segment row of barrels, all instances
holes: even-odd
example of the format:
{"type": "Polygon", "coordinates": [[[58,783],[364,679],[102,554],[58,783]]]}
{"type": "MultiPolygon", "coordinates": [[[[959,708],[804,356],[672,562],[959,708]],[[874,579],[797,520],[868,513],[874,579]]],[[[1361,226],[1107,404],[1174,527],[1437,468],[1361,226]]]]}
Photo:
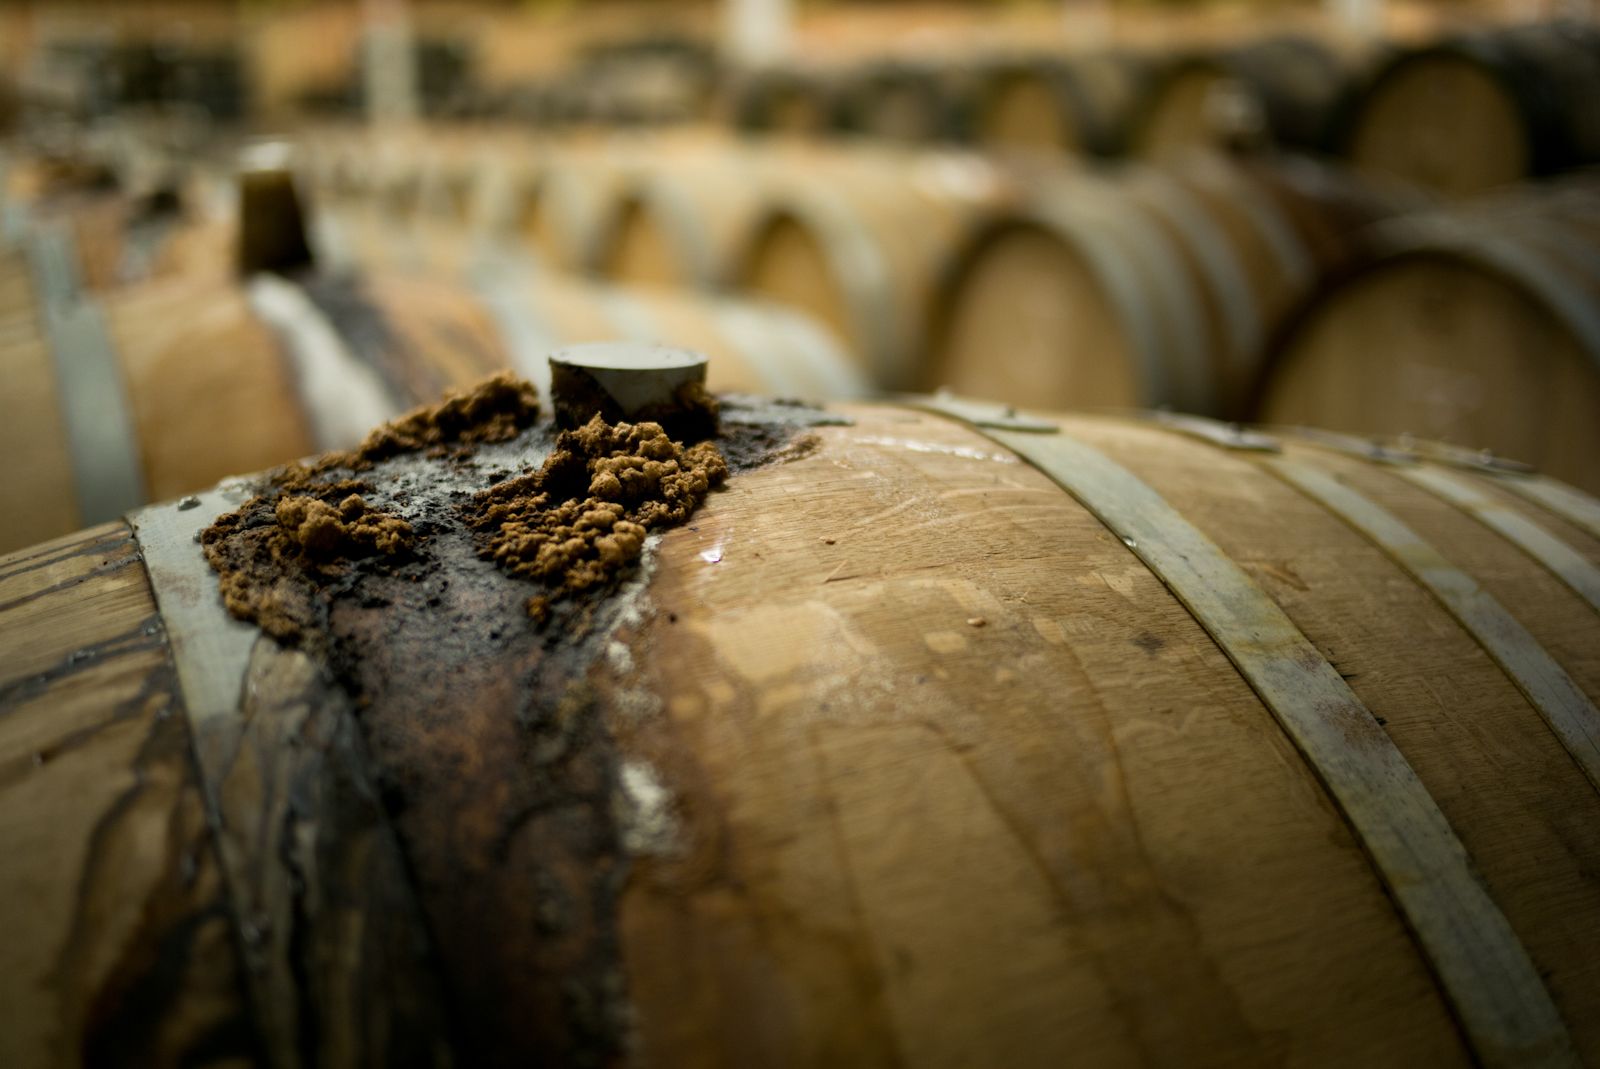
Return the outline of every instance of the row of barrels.
{"type": "Polygon", "coordinates": [[[443,273],[461,270],[484,233],[508,232],[556,269],[621,281],[757,294],[804,310],[847,342],[867,380],[887,390],[950,390],[1020,405],[1170,407],[1232,419],[1314,423],[1362,433],[1416,433],[1521,458],[1588,486],[1597,485],[1594,391],[1600,383],[1600,339],[1592,327],[1596,249],[1593,183],[1588,177],[1448,209],[1306,160],[1229,161],[1204,155],[1162,168],[1127,166],[1112,171],[1000,164],[965,154],[833,153],[784,145],[753,151],[665,147],[636,153],[608,144],[553,155],[513,173],[472,162],[423,172],[405,162],[359,176],[324,157],[325,198],[346,242],[374,262],[405,262],[443,273]],[[1571,418],[1548,419],[1553,396],[1571,418]]]}
{"type": "MultiPolygon", "coordinates": [[[[521,210],[537,259],[523,254],[516,229],[487,260],[473,185],[425,178],[408,226],[387,213],[403,206],[376,196],[355,199],[366,210],[321,212],[323,253],[365,240],[378,282],[355,303],[372,307],[332,329],[384,379],[369,417],[429,398],[494,366],[540,373],[544,351],[567,342],[612,338],[673,342],[725,355],[715,386],[813,397],[941,388],[1020,405],[1171,408],[1376,434],[1409,432],[1520,458],[1585,486],[1595,485],[1597,392],[1594,193],[1580,182],[1541,198],[1504,198],[1470,213],[1396,213],[1397,204],[1312,165],[1242,166],[1204,159],[1179,169],[1106,176],[1056,170],[1024,182],[968,157],[926,157],[918,167],[840,164],[772,210],[754,173],[686,155],[654,175],[553,168],[521,210]],[[604,206],[620,190],[658,191],[616,203],[602,280],[580,280],[542,265],[568,265],[560,238],[582,199],[604,206]],[[716,295],[718,250],[739,248],[742,298],[716,295]],[[735,240],[727,221],[739,204],[763,218],[754,240],[735,240]],[[481,361],[450,357],[450,338],[480,337],[481,361]],[[381,282],[397,268],[421,265],[435,277],[381,282]],[[454,372],[417,371],[414,366],[454,361],[454,372]]],[[[57,323],[34,242],[12,250],[6,289],[14,455],[40,454],[19,478],[11,545],[63,531],[146,498],[181,493],[227,473],[271,464],[337,438],[284,432],[304,419],[251,397],[285,397],[304,410],[308,378],[227,271],[177,273],[166,283],[103,297],[72,295],[73,320],[101,321],[99,367],[121,368],[125,431],[101,446],[124,457],[112,507],[59,489],[99,479],[72,436],[69,400],[86,374],[63,369],[61,353],[85,328],[57,323]],[[187,301],[212,311],[188,319],[176,313],[187,301]],[[201,354],[220,344],[232,355],[209,361],[201,354]]]]}
{"type": "Polygon", "coordinates": [[[516,233],[552,268],[621,281],[758,294],[803,309],[845,338],[870,380],[886,390],[927,390],[947,385],[1002,400],[1046,404],[1166,405],[1235,417],[1268,335],[1318,280],[1345,264],[1362,225],[1395,211],[1401,198],[1370,190],[1316,165],[1287,162],[1249,166],[1203,156],[1177,167],[1094,171],[1050,164],[1005,166],[974,155],[713,146],[604,144],[562,152],[508,174],[467,159],[454,168],[375,167],[361,176],[334,170],[326,200],[357,260],[412,263],[440,273],[459,272],[483,234],[516,233]],[[1045,230],[1086,268],[1073,277],[1063,264],[1022,267],[1005,281],[1017,232],[1045,230]],[[1067,363],[1092,350],[1105,386],[1087,388],[1067,363]],[[1060,331],[1030,320],[1035,304],[1062,312],[1060,331]],[[992,303],[996,329],[981,325],[992,303]],[[973,344],[991,351],[987,358],[966,352],[973,344]]]}
{"type": "Polygon", "coordinates": [[[1160,160],[1198,146],[1237,149],[1263,145],[1340,156],[1359,170],[1399,178],[1447,193],[1465,193],[1600,161],[1600,124],[1588,103],[1600,96],[1600,29],[1588,21],[1514,25],[1460,32],[1421,45],[1401,46],[1323,36],[1275,36],[1185,53],[1102,52],[1068,56],[1037,54],[945,63],[896,60],[841,74],[801,68],[770,68],[748,73],[734,91],[732,114],[737,127],[749,132],[811,135],[847,133],[911,142],[958,141],[989,149],[1024,149],[1160,160]]]}

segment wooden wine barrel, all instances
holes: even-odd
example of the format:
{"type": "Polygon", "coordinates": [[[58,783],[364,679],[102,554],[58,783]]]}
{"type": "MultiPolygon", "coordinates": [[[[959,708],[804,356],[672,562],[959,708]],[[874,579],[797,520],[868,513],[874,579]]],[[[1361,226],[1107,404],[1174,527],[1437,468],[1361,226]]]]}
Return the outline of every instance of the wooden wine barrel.
{"type": "Polygon", "coordinates": [[[1249,400],[1272,334],[1321,277],[1345,263],[1363,225],[1389,207],[1381,197],[1343,196],[1346,184],[1296,179],[1304,164],[1236,166],[1202,157],[1165,171],[1135,168],[1113,175],[1078,174],[1038,188],[1023,207],[979,221],[955,253],[930,307],[922,384],[1019,404],[1131,407],[1166,405],[1209,414],[1237,415],[1249,400]]]}
{"type": "Polygon", "coordinates": [[[1,270],[17,274],[20,256],[11,253],[25,245],[28,232],[42,229],[66,231],[78,279],[92,291],[101,292],[149,279],[181,275],[225,275],[235,230],[226,213],[216,210],[209,185],[197,177],[184,182],[162,184],[134,193],[115,188],[60,188],[45,179],[26,175],[0,181],[0,199],[6,218],[0,241],[0,254],[11,259],[1,270]]]}
{"type": "Polygon", "coordinates": [[[601,221],[617,197],[626,172],[627,157],[620,150],[615,156],[602,150],[584,152],[568,151],[553,160],[539,172],[536,186],[527,193],[522,214],[523,234],[532,240],[530,246],[541,260],[557,270],[576,272],[586,270],[599,259],[597,248],[601,238],[601,221]]]}
{"type": "Polygon", "coordinates": [[[487,264],[474,286],[401,271],[332,274],[198,285],[179,279],[132,289],[98,300],[80,293],[0,321],[0,363],[10,387],[0,393],[0,446],[16,459],[0,490],[0,551],[9,551],[122,513],[147,501],[188,493],[230,474],[251,471],[319,450],[351,447],[374,423],[507,367],[546,383],[545,354],[561,345],[610,339],[690,345],[719,357],[713,388],[806,397],[854,396],[867,392],[868,384],[828,331],[785,307],[688,293],[619,288],[549,275],[511,261],[487,264]]]}
{"type": "Polygon", "coordinates": [[[1344,156],[1357,168],[1451,194],[1469,194],[1600,160],[1600,117],[1589,103],[1600,97],[1600,33],[1585,22],[1497,29],[1458,35],[1436,44],[1400,52],[1377,70],[1352,109],[1341,135],[1344,156]]]}
{"type": "Polygon", "coordinates": [[[16,459],[0,497],[0,546],[9,550],[121,514],[137,504],[197,489],[230,472],[249,471],[314,449],[298,413],[293,381],[279,354],[274,337],[251,313],[244,294],[232,280],[202,284],[177,278],[95,299],[84,293],[67,293],[8,317],[0,326],[0,356],[9,386],[0,396],[0,440],[16,459]]]}
{"type": "MultiPolygon", "coordinates": [[[[874,387],[827,325],[783,304],[741,297],[736,298],[663,287],[614,285],[492,262],[475,273],[475,293],[494,316],[510,356],[507,364],[542,387],[548,382],[544,356],[554,348],[581,342],[614,340],[692,348],[712,355],[711,389],[807,398],[847,398],[868,394],[874,387]]],[[[451,384],[462,388],[471,380],[451,384]]]]}
{"type": "Polygon", "coordinates": [[[353,262],[380,268],[399,267],[418,270],[426,262],[426,252],[419,245],[416,234],[416,223],[421,207],[426,170],[411,156],[380,155],[374,161],[363,185],[340,203],[337,217],[343,242],[353,262]]]}
{"type": "Polygon", "coordinates": [[[1550,1065],[1600,1061],[1599,503],[1547,480],[1293,439],[1086,416],[1021,424],[969,410],[980,426],[909,408],[834,409],[789,461],[737,471],[685,524],[665,532],[640,578],[598,598],[592,642],[532,630],[520,604],[528,588],[446,548],[458,533],[443,461],[366,471],[367,493],[436,532],[420,563],[370,572],[329,610],[341,685],[315,633],[293,650],[226,616],[194,534],[244,496],[227,490],[0,559],[1,905],[15,919],[0,980],[0,1055],[7,1063],[261,1061],[271,1064],[539,1064],[1051,1066],[1070,1064],[1550,1065]]]}
{"type": "Polygon", "coordinates": [[[1147,70],[1143,63],[1126,53],[1095,53],[1062,58],[1047,56],[1020,57],[983,64],[974,82],[965,125],[967,138],[985,150],[1031,150],[1070,154],[1116,155],[1122,150],[1128,118],[1147,70]]]}
{"type": "Polygon", "coordinates": [[[406,270],[455,276],[464,271],[487,249],[538,249],[542,225],[538,212],[538,198],[546,164],[543,154],[494,144],[415,171],[416,196],[411,203],[392,206],[362,185],[330,189],[330,195],[318,199],[313,224],[319,253],[326,262],[355,269],[406,270]],[[407,210],[407,214],[395,214],[393,207],[407,210]]]}
{"type": "Polygon", "coordinates": [[[741,242],[764,203],[775,172],[781,171],[784,159],[792,159],[796,166],[816,165],[808,155],[789,156],[770,149],[771,157],[753,158],[744,154],[723,153],[638,172],[624,179],[614,199],[597,224],[590,268],[595,274],[621,283],[713,289],[724,285],[741,242]]]}
{"type": "Polygon", "coordinates": [[[770,202],[750,227],[729,275],[732,287],[799,308],[836,332],[849,346],[869,379],[884,389],[912,389],[922,377],[917,356],[935,284],[960,235],[977,218],[1015,201],[1020,195],[1011,176],[981,157],[955,153],[932,153],[911,157],[893,154],[871,159],[857,157],[837,161],[825,181],[790,182],[773,189],[770,202]]]}
{"type": "Polygon", "coordinates": [[[1591,202],[1587,216],[1526,214],[1430,215],[1400,219],[1377,229],[1372,258],[1307,303],[1284,334],[1259,394],[1257,415],[1270,422],[1309,423],[1355,433],[1411,433],[1528,461],[1590,491],[1600,488],[1600,206],[1591,202]]]}
{"type": "Polygon", "coordinates": [[[441,160],[420,172],[415,206],[409,218],[399,217],[391,220],[390,259],[384,266],[408,268],[449,277],[458,277],[470,266],[480,246],[491,237],[490,207],[486,201],[489,175],[495,172],[496,164],[486,157],[464,155],[459,158],[441,160]]]}
{"type": "Polygon", "coordinates": [[[1264,146],[1317,150],[1326,147],[1334,117],[1350,82],[1355,58],[1324,42],[1298,37],[1268,39],[1218,51],[1176,58],[1154,67],[1133,110],[1128,137],[1129,154],[1150,161],[1172,161],[1198,149],[1234,149],[1264,146]]]}
{"type": "Polygon", "coordinates": [[[734,127],[742,133],[754,135],[773,135],[813,138],[832,133],[838,126],[835,80],[821,72],[789,67],[772,67],[746,72],[736,77],[731,88],[731,117],[734,127]]]}
{"type": "Polygon", "coordinates": [[[959,123],[958,95],[949,83],[954,73],[947,67],[883,59],[848,74],[839,91],[837,105],[841,132],[904,145],[922,145],[955,139],[959,123]]]}

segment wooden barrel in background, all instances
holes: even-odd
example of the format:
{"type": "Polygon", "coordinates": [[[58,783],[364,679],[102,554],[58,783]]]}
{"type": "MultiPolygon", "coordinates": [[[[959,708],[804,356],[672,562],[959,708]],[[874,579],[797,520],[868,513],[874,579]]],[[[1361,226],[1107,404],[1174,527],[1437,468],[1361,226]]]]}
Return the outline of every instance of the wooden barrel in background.
{"type": "Polygon", "coordinates": [[[1267,422],[1312,424],[1354,433],[1395,434],[1406,432],[1530,462],[1588,490],[1600,490],[1600,200],[1578,205],[1569,200],[1560,210],[1513,212],[1506,208],[1403,218],[1375,230],[1373,256],[1306,305],[1277,346],[1270,372],[1262,386],[1255,415],[1267,422]]]}
{"type": "Polygon", "coordinates": [[[730,100],[728,106],[734,128],[747,135],[773,135],[816,139],[837,129],[836,77],[820,70],[808,70],[795,67],[771,67],[746,72],[734,78],[729,88],[730,100]]]}
{"type": "Polygon", "coordinates": [[[409,236],[421,269],[451,277],[457,276],[470,265],[476,245],[487,232],[487,205],[480,203],[487,184],[487,177],[495,168],[495,161],[469,152],[459,158],[441,160],[423,171],[414,216],[401,224],[409,223],[409,236]]]}
{"type": "Polygon", "coordinates": [[[115,516],[131,506],[201,488],[229,473],[254,470],[314,449],[299,413],[293,380],[270,331],[255,320],[237,283],[174,279],[109,295],[97,302],[87,298],[13,314],[0,327],[0,355],[10,386],[0,394],[0,441],[18,460],[5,484],[0,514],[0,545],[10,550],[115,516]]]}
{"type": "Polygon", "coordinates": [[[1133,407],[1171,405],[1184,410],[1237,416],[1250,396],[1272,332],[1322,277],[1344,264],[1364,224],[1391,209],[1386,199],[1349,190],[1346,183],[1296,178],[1309,165],[1289,163],[1248,168],[1201,157],[1182,167],[1072,176],[1036,190],[1020,208],[979,222],[955,253],[930,309],[922,387],[946,386],[959,392],[1020,404],[1133,407]]]}
{"type": "Polygon", "coordinates": [[[1591,103],[1600,97],[1600,32],[1587,23],[1558,23],[1494,29],[1456,35],[1434,45],[1399,52],[1375,72],[1349,113],[1340,137],[1343,155],[1357,168],[1450,194],[1474,193],[1600,160],[1600,111],[1591,103]]]}
{"type": "Polygon", "coordinates": [[[1114,155],[1122,150],[1128,117],[1148,67],[1131,54],[1111,52],[1060,57],[1040,55],[982,63],[975,74],[963,124],[966,139],[986,151],[1032,150],[1073,155],[1114,155]]]}
{"type": "Polygon", "coordinates": [[[616,340],[668,345],[700,351],[714,357],[708,385],[714,390],[810,398],[856,397],[869,393],[874,386],[827,325],[785,305],[742,297],[731,297],[666,287],[614,285],[503,265],[489,265],[476,274],[475,293],[497,319],[499,330],[513,358],[509,365],[544,387],[549,373],[542,357],[553,348],[582,342],[616,340]]]}
{"type": "Polygon", "coordinates": [[[337,213],[343,245],[352,262],[371,266],[419,268],[426,259],[426,251],[418,247],[414,234],[414,223],[421,204],[425,171],[418,161],[407,155],[385,154],[375,145],[373,149],[375,156],[359,184],[329,207],[337,213]]]}
{"type": "Polygon", "coordinates": [[[1234,149],[1267,146],[1315,151],[1324,148],[1338,107],[1350,82],[1357,54],[1328,42],[1301,37],[1270,38],[1220,50],[1155,63],[1133,110],[1127,142],[1129,154],[1148,161],[1173,161],[1196,149],[1234,149]]]}
{"type": "Polygon", "coordinates": [[[53,176],[56,166],[25,158],[6,162],[0,198],[6,217],[2,242],[14,246],[37,228],[64,228],[71,245],[75,274],[84,286],[97,293],[149,279],[182,275],[225,274],[235,234],[225,194],[205,173],[192,173],[130,192],[117,187],[109,171],[104,181],[109,184],[86,189],[53,176]]]}
{"type": "Polygon", "coordinates": [[[959,130],[959,92],[953,83],[959,75],[953,65],[880,59],[845,74],[835,101],[841,132],[901,145],[922,145],[953,140],[959,130]]]}
{"type": "Polygon", "coordinates": [[[535,186],[527,192],[521,217],[525,234],[539,260],[560,271],[580,272],[596,262],[601,220],[614,202],[626,174],[627,152],[588,151],[564,152],[540,169],[535,186]]]}
{"type": "Polygon", "coordinates": [[[808,167],[808,155],[783,152],[774,146],[759,157],[737,152],[726,152],[637,172],[623,181],[615,199],[598,223],[592,263],[586,265],[596,274],[622,283],[712,289],[725,284],[738,246],[767,197],[772,175],[788,166],[808,167]]]}
{"type": "Polygon", "coordinates": [[[924,321],[937,279],[959,236],[978,217],[995,211],[1020,195],[1009,174],[978,156],[951,153],[839,160],[824,182],[778,184],[747,234],[728,279],[735,290],[760,295],[804,311],[843,337],[871,381],[886,389],[910,389],[920,380],[919,356],[924,321]]]}
{"type": "Polygon", "coordinates": [[[513,135],[490,134],[398,140],[322,133],[301,143],[294,167],[314,198],[317,242],[330,261],[358,267],[457,274],[468,265],[480,243],[492,235],[533,240],[536,196],[544,169],[544,157],[513,135]]]}
{"type": "MultiPolygon", "coordinates": [[[[210,604],[213,580],[188,537],[110,525],[0,561],[0,900],[31,919],[11,935],[0,1003],[0,1057],[35,1065],[68,1048],[151,1064],[197,1056],[367,1062],[403,1047],[469,1065],[632,1057],[645,1064],[804,1065],[836,1059],[925,1065],[1198,1062],[1511,1066],[1600,1059],[1600,801],[1597,796],[1600,504],[1546,481],[1212,429],[1202,438],[1134,420],[1073,418],[1029,431],[984,430],[904,409],[857,406],[795,461],[740,473],[658,546],[643,594],[656,609],[611,637],[610,668],[585,699],[582,781],[535,747],[485,741],[561,738],[523,716],[524,687],[450,691],[422,754],[395,756],[382,701],[351,712],[303,655],[244,639],[252,680],[190,717],[193,627],[150,585],[139,555],[190,562],[189,604],[210,604]],[[533,828],[505,800],[532,780],[555,792],[533,828]],[[460,830],[465,806],[486,838],[513,843],[486,866],[460,830]],[[559,833],[594,819],[597,854],[560,854],[559,833]],[[238,739],[222,775],[206,746],[238,739]]],[[[360,612],[390,636],[440,618],[472,636],[527,627],[518,602],[502,617],[456,597],[449,574],[360,612]]],[[[449,678],[515,678],[491,661],[449,678]]],[[[436,679],[451,649],[417,651],[436,679]]]]}
{"type": "Polygon", "coordinates": [[[119,514],[136,505],[197,490],[231,474],[256,470],[319,450],[351,447],[377,422],[509,367],[547,387],[546,353],[565,344],[613,339],[687,346],[717,356],[712,389],[812,397],[858,396],[869,383],[827,330],[785,307],[692,293],[615,287],[546,274],[513,261],[489,266],[475,285],[402,271],[300,276],[296,281],[204,282],[176,279],[73,305],[76,334],[51,336],[45,310],[30,309],[0,320],[0,360],[12,387],[0,393],[0,446],[17,460],[0,494],[0,550],[9,551],[119,514]]]}

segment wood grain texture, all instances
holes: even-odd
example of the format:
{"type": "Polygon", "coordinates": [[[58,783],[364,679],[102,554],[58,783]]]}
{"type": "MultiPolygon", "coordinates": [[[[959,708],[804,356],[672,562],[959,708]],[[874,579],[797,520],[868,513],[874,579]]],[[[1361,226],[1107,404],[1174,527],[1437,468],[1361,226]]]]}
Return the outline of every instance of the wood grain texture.
{"type": "Polygon", "coordinates": [[[164,500],[206,488],[224,477],[254,472],[314,452],[312,438],[290,365],[270,330],[257,319],[237,281],[226,277],[204,281],[178,276],[107,298],[104,305],[126,383],[151,500],[164,500]]]}
{"type": "Polygon", "coordinates": [[[1594,785],[1600,789],[1600,713],[1573,680],[1503,605],[1392,513],[1321,470],[1279,457],[1264,462],[1276,473],[1335,513],[1400,563],[1408,573],[1442,602],[1527,696],[1594,785]]]}
{"type": "MultiPolygon", "coordinates": [[[[1543,720],[1478,643],[1392,559],[1324,509],[1266,472],[1248,455],[1196,449],[1173,434],[1106,421],[1076,421],[1074,430],[1129,467],[1252,573],[1347,680],[1359,699],[1373,712],[1441,809],[1542,975],[1584,1058],[1594,1059],[1597,1039],[1587,1007],[1596,994],[1588,950],[1569,957],[1570,950],[1600,937],[1600,917],[1590,859],[1600,853],[1594,792],[1543,720]]],[[[1462,518],[1452,507],[1368,463],[1290,444],[1290,456],[1396,482],[1418,509],[1445,519],[1462,518]]],[[[1488,544],[1515,584],[1537,590],[1556,582],[1514,546],[1488,544]]],[[[1539,598],[1512,608],[1537,633],[1546,602],[1539,598]]]]}
{"type": "Polygon", "coordinates": [[[77,528],[82,523],[72,488],[74,478],[65,425],[58,399],[55,366],[42,323],[29,267],[20,254],[7,254],[0,263],[0,304],[10,312],[0,326],[0,368],[6,385],[0,400],[0,446],[13,460],[0,484],[4,505],[0,510],[0,553],[12,552],[77,528]]]}
{"type": "Polygon", "coordinates": [[[663,544],[652,591],[658,613],[630,648],[644,692],[662,695],[658,718],[616,717],[625,752],[653,769],[676,799],[677,851],[637,862],[623,905],[625,951],[645,1062],[810,1064],[849,1050],[868,1063],[897,1059],[925,1064],[1276,1060],[1319,1065],[1355,1061],[1446,1063],[1466,1057],[1441,999],[1355,840],[1271,717],[1188,613],[1125,547],[1053,484],[992,443],[942,419],[859,409],[856,428],[819,430],[823,446],[805,460],[741,477],[663,544]]]}
{"type": "MultiPolygon", "coordinates": [[[[1473,872],[1463,847],[1413,771],[1339,673],[1235,562],[1134,475],[1069,434],[1041,435],[989,432],[1030,459],[1099,516],[1162,579],[1207,630],[1275,716],[1346,816],[1417,937],[1480,1060],[1489,1065],[1571,1064],[1571,1040],[1522,945],[1473,872]]],[[[1479,599],[1464,606],[1447,565],[1426,556],[1427,548],[1368,502],[1319,473],[1274,454],[1258,461],[1345,519],[1399,559],[1465,622],[1481,622],[1476,638],[1491,630],[1519,634],[1496,605],[1479,599]]],[[[1502,645],[1485,642],[1552,723],[1571,732],[1557,712],[1582,715],[1584,709],[1552,708],[1543,689],[1518,672],[1522,661],[1544,656],[1528,639],[1511,655],[1502,645]]]]}
{"type": "Polygon", "coordinates": [[[240,1065],[253,1063],[257,1054],[229,912],[190,756],[188,732],[165,641],[136,547],[125,525],[115,523],[0,559],[0,848],[8,859],[0,874],[0,907],[9,921],[0,956],[7,989],[0,1003],[0,1060],[10,1065],[240,1065]]]}

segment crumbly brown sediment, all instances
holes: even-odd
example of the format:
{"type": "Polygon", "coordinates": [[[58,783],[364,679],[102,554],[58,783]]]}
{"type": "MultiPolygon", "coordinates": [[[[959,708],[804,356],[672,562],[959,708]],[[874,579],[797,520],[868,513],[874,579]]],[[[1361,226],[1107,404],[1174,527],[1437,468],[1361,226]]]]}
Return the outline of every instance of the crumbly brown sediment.
{"type": "Polygon", "coordinates": [[[581,428],[561,434],[552,453],[537,472],[508,479],[474,496],[462,513],[477,537],[480,555],[495,562],[509,574],[542,582],[548,590],[529,599],[528,611],[536,620],[546,619],[552,601],[609,584],[640,556],[648,530],[682,522],[728,474],[727,464],[714,444],[704,442],[685,448],[654,422],[607,424],[597,415],[581,428]]]}
{"type": "Polygon", "coordinates": [[[208,562],[218,574],[224,604],[233,616],[251,621],[278,639],[293,643],[316,622],[316,591],[366,559],[402,556],[412,549],[416,536],[410,524],[398,517],[372,508],[359,493],[366,485],[349,480],[318,484],[302,482],[296,492],[257,496],[202,531],[201,543],[208,562]]]}
{"type": "Polygon", "coordinates": [[[431,449],[508,441],[538,420],[539,404],[535,386],[507,372],[488,378],[469,392],[448,394],[441,403],[416,409],[372,431],[355,453],[361,460],[370,463],[405,453],[431,449]]]}
{"type": "Polygon", "coordinates": [[[478,445],[508,442],[537,423],[540,409],[536,387],[508,371],[488,378],[469,391],[448,393],[439,404],[419,407],[373,430],[355,450],[332,451],[310,461],[288,465],[272,475],[273,486],[291,490],[328,472],[343,469],[354,472],[369,471],[375,463],[401,455],[422,452],[430,456],[465,455],[478,445]]]}
{"type": "MultiPolygon", "coordinates": [[[[373,432],[360,449],[286,467],[273,475],[269,491],[217,520],[201,537],[208,560],[219,575],[225,604],[234,616],[252,621],[282,641],[294,643],[317,625],[318,613],[334,597],[333,588],[349,589],[365,574],[377,574],[414,557],[422,537],[404,517],[369,503],[374,483],[341,475],[372,472],[376,465],[408,453],[465,460],[482,445],[511,441],[534,424],[539,407],[532,385],[501,374],[470,392],[413,412],[373,432]]],[[[555,602],[611,587],[641,557],[647,532],[683,522],[728,475],[728,463],[711,441],[684,446],[654,422],[609,424],[597,416],[578,429],[561,433],[540,468],[500,480],[460,505],[433,512],[434,522],[465,525],[480,558],[494,561],[505,574],[543,586],[526,602],[529,614],[542,623],[555,602]]]]}

